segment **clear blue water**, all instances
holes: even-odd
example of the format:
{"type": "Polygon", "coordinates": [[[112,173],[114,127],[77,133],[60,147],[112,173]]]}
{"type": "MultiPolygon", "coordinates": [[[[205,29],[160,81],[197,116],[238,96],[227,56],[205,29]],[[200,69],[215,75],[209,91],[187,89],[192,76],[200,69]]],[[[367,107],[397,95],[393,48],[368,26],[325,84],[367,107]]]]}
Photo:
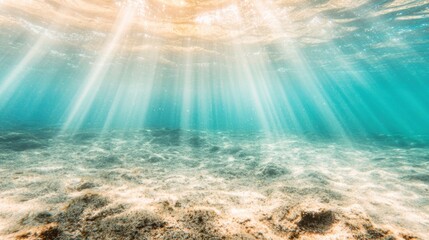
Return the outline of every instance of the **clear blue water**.
{"type": "MultiPolygon", "coordinates": [[[[288,67],[287,63],[274,63],[266,73],[254,73],[259,76],[248,81],[255,81],[256,86],[263,86],[265,90],[256,89],[257,99],[249,92],[246,76],[240,76],[241,68],[227,69],[235,72],[234,76],[228,76],[224,65],[218,71],[208,68],[203,71],[217,71],[211,75],[197,76],[199,69],[191,69],[191,83],[187,86],[183,86],[181,69],[173,70],[157,70],[151,91],[146,90],[144,80],[134,79],[126,73],[120,76],[107,72],[102,84],[90,94],[95,96],[93,102],[88,103],[87,109],[78,127],[87,128],[103,128],[109,118],[108,128],[133,128],[156,127],[214,130],[267,130],[277,132],[360,135],[365,134],[387,134],[411,136],[429,134],[429,97],[428,44],[413,48],[417,55],[389,48],[367,53],[360,59],[347,60],[346,70],[330,57],[331,52],[340,51],[346,59],[349,49],[339,50],[335,47],[320,46],[315,49],[306,49],[309,55],[316,51],[318,59],[308,60],[306,69],[292,69],[281,72],[288,67]],[[365,62],[366,57],[377,58],[375,62],[365,62]],[[310,74],[299,72],[311,70],[310,74]],[[394,58],[382,55],[392,54],[394,58]],[[117,93],[118,89],[126,91],[117,93]],[[183,102],[185,95],[188,100],[183,102]]],[[[0,118],[7,123],[34,126],[62,126],[66,120],[71,107],[85,82],[85,77],[90,70],[85,63],[80,66],[77,58],[70,61],[77,65],[73,70],[68,65],[70,60],[58,59],[49,56],[25,70],[16,80],[19,84],[1,95],[2,107],[0,118]]],[[[3,62],[18,62],[14,58],[21,55],[9,50],[3,62]]],[[[4,64],[1,72],[4,80],[13,69],[13,65],[4,64]]],[[[359,38],[352,38],[356,49],[365,49],[359,38]]],[[[429,33],[422,31],[424,40],[429,42],[429,33]]]]}
{"type": "MultiPolygon", "coordinates": [[[[103,54],[102,47],[94,51],[66,44],[75,35],[88,33],[72,32],[65,36],[47,36],[47,40],[40,40],[34,29],[23,24],[13,28],[5,26],[0,34],[1,54],[0,78],[2,85],[0,118],[6,127],[15,124],[33,126],[55,126],[67,128],[138,128],[155,127],[215,130],[239,130],[344,135],[382,134],[412,136],[429,134],[429,70],[429,40],[427,10],[428,4],[423,1],[407,1],[397,10],[389,5],[397,1],[383,1],[379,3],[369,2],[353,9],[335,9],[322,11],[322,16],[336,23],[336,28],[352,28],[340,37],[317,43],[299,43],[300,39],[274,41],[243,45],[226,42],[219,43],[195,39],[178,38],[174,44],[184,47],[190,46],[203,47],[218,54],[161,51],[153,53],[126,52],[119,50],[110,54],[100,71],[96,73],[97,82],[86,95],[82,94],[103,54]],[[174,66],[160,63],[163,58],[174,62],[174,66]],[[76,104],[81,97],[84,103],[76,104]],[[4,83],[8,78],[12,83],[4,83]]],[[[26,15],[21,16],[4,8],[3,15],[29,21],[26,15]]],[[[48,34],[65,34],[70,30],[66,29],[48,34]]],[[[163,44],[151,42],[155,47],[163,44]]]]}
{"type": "MultiPolygon", "coordinates": [[[[105,1],[22,1],[0,0],[0,239],[44,225],[33,216],[42,211],[49,211],[60,230],[62,239],[84,236],[68,230],[72,223],[61,220],[62,214],[68,214],[64,207],[76,202],[76,197],[86,193],[95,193],[108,197],[111,205],[137,206],[156,212],[171,225],[200,239],[214,233],[203,233],[181,223],[188,221],[180,217],[198,208],[214,209],[220,220],[212,226],[234,232],[234,224],[254,223],[255,233],[245,233],[255,237],[262,225],[264,237],[278,239],[292,236],[277,229],[301,224],[277,219],[281,206],[292,206],[299,215],[309,209],[333,209],[337,225],[322,226],[316,233],[301,226],[301,234],[315,238],[325,235],[334,239],[370,239],[377,234],[407,239],[403,232],[422,239],[428,238],[429,214],[429,2],[421,0],[346,1],[342,0],[316,1],[227,1],[220,3],[213,1],[105,1]],[[172,214],[161,207],[166,202],[175,206],[172,214]],[[346,228],[355,217],[359,227],[346,228]],[[387,226],[385,233],[374,226],[387,226]],[[224,220],[234,223],[222,225],[224,220]]],[[[109,229],[103,229],[91,239],[113,238],[109,229]]],[[[79,217],[84,227],[93,227],[79,217]]],[[[85,214],[98,210],[89,208],[85,214]]]]}

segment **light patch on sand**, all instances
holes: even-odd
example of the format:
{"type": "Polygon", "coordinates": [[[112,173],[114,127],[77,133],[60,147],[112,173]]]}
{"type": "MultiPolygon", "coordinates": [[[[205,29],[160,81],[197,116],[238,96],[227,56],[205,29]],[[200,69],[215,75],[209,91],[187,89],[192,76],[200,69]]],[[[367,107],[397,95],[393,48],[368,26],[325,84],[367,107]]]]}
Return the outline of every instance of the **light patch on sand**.
{"type": "MultiPolygon", "coordinates": [[[[371,216],[373,222],[388,229],[403,229],[399,232],[410,232],[424,239],[429,222],[429,209],[423,205],[428,201],[425,181],[427,170],[414,162],[408,163],[405,159],[419,159],[427,154],[427,150],[393,152],[389,146],[370,148],[320,142],[309,142],[304,139],[266,140],[256,141],[240,136],[232,136],[222,133],[214,134],[204,133],[182,132],[179,139],[171,138],[176,132],[151,130],[151,131],[122,134],[111,133],[93,138],[83,135],[79,138],[57,137],[49,147],[22,151],[3,149],[7,162],[0,162],[2,172],[0,184],[0,223],[7,222],[7,227],[2,226],[2,232],[29,227],[20,225],[21,218],[33,225],[32,216],[42,211],[50,211],[54,217],[60,211],[67,211],[71,204],[81,208],[86,201],[90,201],[89,216],[106,211],[112,214],[126,214],[146,210],[152,212],[181,230],[186,224],[193,228],[200,218],[207,222],[207,230],[223,227],[229,230],[221,234],[233,234],[248,229],[250,236],[260,231],[273,239],[280,239],[289,233],[276,230],[279,226],[296,228],[309,226],[290,216],[288,222],[281,220],[284,209],[290,208],[298,214],[303,211],[315,211],[328,221],[319,239],[341,238],[350,234],[342,225],[330,224],[330,211],[344,223],[356,215],[356,224],[360,226],[371,216]],[[400,169],[391,164],[390,155],[397,164],[399,153],[402,157],[400,169]],[[109,205],[98,208],[96,203],[106,201],[109,205]],[[382,154],[385,164],[375,156],[382,154]],[[88,200],[82,200],[81,196],[88,196],[88,200]],[[321,209],[330,210],[325,214],[321,209]],[[197,140],[201,142],[191,145],[197,140]]],[[[310,231],[300,237],[311,238],[315,234],[310,231]]],[[[72,224],[68,222],[58,222],[63,225],[72,224]]],[[[361,232],[366,232],[365,228],[359,228],[361,232]]]]}

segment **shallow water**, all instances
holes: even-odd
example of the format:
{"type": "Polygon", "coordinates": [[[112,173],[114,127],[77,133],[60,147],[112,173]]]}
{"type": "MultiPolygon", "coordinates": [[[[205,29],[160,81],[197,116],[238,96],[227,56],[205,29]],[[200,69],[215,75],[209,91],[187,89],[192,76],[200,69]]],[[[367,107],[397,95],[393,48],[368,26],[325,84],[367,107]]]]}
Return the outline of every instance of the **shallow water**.
{"type": "MultiPolygon", "coordinates": [[[[298,212],[317,207],[335,212],[337,229],[328,225],[328,230],[316,232],[301,230],[301,237],[330,238],[339,239],[365,237],[370,238],[369,231],[344,229],[337,226],[346,223],[346,219],[359,211],[358,220],[370,219],[381,236],[397,236],[401,233],[426,239],[429,225],[429,172],[428,168],[429,146],[420,144],[405,145],[390,141],[388,136],[368,139],[359,143],[342,142],[337,140],[286,135],[273,137],[260,134],[191,131],[160,129],[132,131],[113,131],[102,134],[95,132],[80,132],[74,135],[60,134],[54,129],[2,132],[0,139],[1,205],[0,211],[1,233],[12,236],[16,230],[22,235],[25,231],[36,233],[36,227],[47,223],[37,218],[42,213],[48,214],[52,222],[61,211],[83,193],[98,194],[109,199],[109,207],[123,205],[123,211],[130,214],[137,208],[152,211],[171,227],[186,232],[196,238],[228,236],[235,240],[241,234],[257,237],[277,239],[289,236],[289,232],[280,230],[271,223],[282,207],[305,203],[309,206],[298,208],[298,212]],[[180,219],[188,213],[203,209],[213,211],[218,218],[214,226],[215,232],[198,231],[183,224],[180,219]],[[255,231],[246,231],[244,222],[252,225],[255,231]],[[165,204],[171,206],[172,210],[165,210],[165,204]],[[271,214],[275,217],[267,218],[271,214]]],[[[62,236],[85,236],[66,228],[68,222],[59,224],[62,236]]],[[[84,214],[94,214],[95,209],[84,214]]],[[[132,216],[126,215],[132,223],[132,216]]],[[[115,218],[114,214],[105,219],[115,218]]]]}
{"type": "Polygon", "coordinates": [[[143,0],[87,1],[55,0],[0,0],[0,239],[322,239],[428,239],[429,213],[429,2],[425,0],[242,0],[203,1],[143,0]]]}

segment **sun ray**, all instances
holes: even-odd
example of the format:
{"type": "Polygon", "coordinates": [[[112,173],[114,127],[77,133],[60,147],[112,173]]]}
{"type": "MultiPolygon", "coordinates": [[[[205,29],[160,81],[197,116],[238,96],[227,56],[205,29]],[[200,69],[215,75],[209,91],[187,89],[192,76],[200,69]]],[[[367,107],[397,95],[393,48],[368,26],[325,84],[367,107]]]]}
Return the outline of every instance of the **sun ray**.
{"type": "Polygon", "coordinates": [[[19,87],[21,79],[23,78],[31,65],[35,64],[36,61],[42,57],[43,47],[46,43],[46,39],[43,35],[31,48],[27,53],[12,71],[6,77],[6,78],[1,81],[0,86],[0,100],[1,98],[0,106],[0,110],[7,104],[9,99],[11,98],[18,87],[19,87]]]}
{"type": "Polygon", "coordinates": [[[85,81],[85,85],[80,89],[66,118],[64,125],[63,130],[74,129],[80,128],[87,115],[98,92],[104,76],[113,57],[118,45],[128,30],[130,21],[133,19],[135,11],[132,5],[127,5],[122,8],[117,17],[117,23],[112,31],[114,33],[101,51],[101,54],[98,58],[85,81]]]}
{"type": "Polygon", "coordinates": [[[329,132],[347,138],[346,130],[336,114],[333,106],[327,100],[326,93],[323,92],[323,88],[317,80],[319,78],[305,58],[304,55],[294,43],[293,39],[289,39],[287,33],[283,30],[280,22],[274,18],[273,9],[274,8],[273,3],[263,3],[260,1],[255,1],[255,10],[266,19],[266,24],[268,25],[272,32],[278,32],[282,33],[284,44],[280,44],[279,48],[283,55],[291,59],[293,69],[299,73],[299,79],[305,87],[307,92],[307,96],[312,96],[312,103],[316,106],[319,113],[323,118],[329,127],[329,132]]]}
{"type": "MultiPolygon", "coordinates": [[[[54,31],[59,27],[54,24],[50,24],[48,28],[40,31],[36,41],[32,44],[28,51],[27,51],[23,57],[4,78],[0,80],[0,110],[2,110],[8,103],[18,89],[21,85],[23,80],[33,66],[37,64],[42,58],[46,56],[50,49],[50,46],[47,44],[53,44],[52,40],[49,36],[49,31],[54,31]]],[[[63,9],[58,9],[58,13],[52,18],[59,21],[63,19],[62,13],[63,9]]],[[[4,5],[0,2],[0,7],[4,5]]]]}
{"type": "Polygon", "coordinates": [[[180,80],[183,87],[182,94],[181,92],[182,99],[181,108],[182,106],[180,121],[180,127],[183,129],[190,129],[192,124],[192,116],[194,112],[193,106],[194,104],[194,93],[195,95],[194,86],[194,81],[197,81],[194,77],[193,67],[192,66],[193,62],[192,47],[191,39],[185,39],[184,47],[188,50],[184,53],[183,67],[184,69],[179,71],[180,80]]]}
{"type": "Polygon", "coordinates": [[[0,0],[0,239],[127,239],[134,238],[157,239],[238,239],[345,239],[366,238],[395,239],[428,239],[429,213],[428,202],[429,164],[429,1],[409,0],[45,0],[0,0]]]}

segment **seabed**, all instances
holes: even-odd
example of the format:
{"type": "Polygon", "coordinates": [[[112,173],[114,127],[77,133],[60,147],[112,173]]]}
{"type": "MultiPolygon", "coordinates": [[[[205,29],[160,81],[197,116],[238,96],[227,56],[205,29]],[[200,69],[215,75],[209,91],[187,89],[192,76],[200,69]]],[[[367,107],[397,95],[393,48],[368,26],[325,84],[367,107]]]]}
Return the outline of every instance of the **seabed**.
{"type": "Polygon", "coordinates": [[[429,210],[428,170],[429,146],[422,141],[397,141],[396,137],[381,136],[352,144],[323,138],[306,138],[287,135],[268,138],[262,134],[190,131],[161,129],[130,131],[113,131],[102,134],[92,131],[58,135],[58,130],[42,129],[21,131],[3,131],[0,136],[0,230],[2,238],[11,239],[426,239],[429,210]]]}
{"type": "Polygon", "coordinates": [[[219,239],[274,240],[429,240],[429,0],[0,0],[0,240],[215,240],[219,239]]]}

